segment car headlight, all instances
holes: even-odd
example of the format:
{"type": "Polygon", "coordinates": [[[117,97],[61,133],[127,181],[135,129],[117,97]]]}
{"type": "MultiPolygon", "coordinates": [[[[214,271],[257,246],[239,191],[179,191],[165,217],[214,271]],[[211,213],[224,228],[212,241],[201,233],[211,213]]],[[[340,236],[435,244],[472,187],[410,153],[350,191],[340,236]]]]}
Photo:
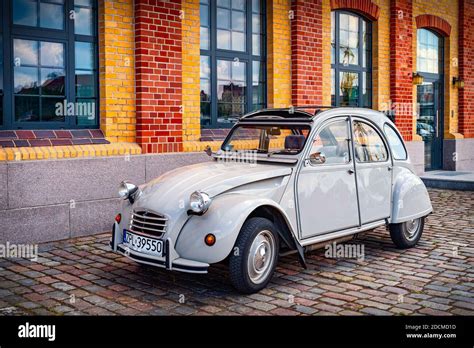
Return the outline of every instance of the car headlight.
{"type": "Polygon", "coordinates": [[[127,181],[124,181],[120,184],[119,189],[119,195],[123,200],[129,199],[132,204],[134,200],[139,192],[139,187],[127,181]]]}
{"type": "Polygon", "coordinates": [[[190,199],[190,204],[189,202],[191,212],[197,214],[204,214],[208,209],[212,201],[208,194],[204,193],[205,192],[196,191],[191,194],[190,199]]]}

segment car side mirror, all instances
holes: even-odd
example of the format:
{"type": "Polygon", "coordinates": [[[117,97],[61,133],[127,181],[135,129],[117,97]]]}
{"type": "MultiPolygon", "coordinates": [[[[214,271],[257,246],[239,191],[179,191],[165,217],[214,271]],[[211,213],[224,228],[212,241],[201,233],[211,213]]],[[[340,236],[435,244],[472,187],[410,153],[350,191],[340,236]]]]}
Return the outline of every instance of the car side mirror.
{"type": "Polygon", "coordinates": [[[326,157],[324,153],[322,152],[316,152],[311,154],[309,160],[311,164],[324,164],[326,161],[326,157]]]}

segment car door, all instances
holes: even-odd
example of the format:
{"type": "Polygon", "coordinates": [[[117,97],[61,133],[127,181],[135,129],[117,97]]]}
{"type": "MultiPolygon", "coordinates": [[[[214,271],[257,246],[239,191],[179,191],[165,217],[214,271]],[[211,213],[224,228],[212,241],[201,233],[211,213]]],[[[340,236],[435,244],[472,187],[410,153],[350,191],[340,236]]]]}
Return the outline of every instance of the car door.
{"type": "Polygon", "coordinates": [[[349,117],[339,117],[329,121],[321,126],[312,141],[310,150],[297,179],[297,200],[298,206],[301,238],[303,239],[334,231],[355,227],[359,224],[356,185],[350,137],[350,122],[349,117]]]}
{"type": "Polygon", "coordinates": [[[352,127],[354,147],[354,153],[361,221],[362,225],[372,222],[382,220],[390,216],[391,208],[392,174],[392,164],[387,145],[382,135],[373,124],[368,121],[358,118],[352,118],[352,127]]]}

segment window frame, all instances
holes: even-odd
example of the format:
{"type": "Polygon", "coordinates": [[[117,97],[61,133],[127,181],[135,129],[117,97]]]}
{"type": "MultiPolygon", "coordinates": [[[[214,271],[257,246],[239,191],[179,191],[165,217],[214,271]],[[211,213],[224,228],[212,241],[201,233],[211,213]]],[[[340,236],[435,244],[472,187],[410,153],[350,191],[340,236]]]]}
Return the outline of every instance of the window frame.
{"type": "Polygon", "coordinates": [[[3,113],[0,117],[4,119],[0,125],[0,129],[15,130],[28,129],[96,129],[100,127],[99,62],[98,49],[99,45],[98,28],[98,0],[92,0],[92,35],[82,35],[74,33],[74,20],[70,19],[70,13],[75,9],[74,0],[64,0],[64,30],[52,29],[33,26],[18,25],[13,23],[13,0],[5,0],[0,4],[2,16],[1,22],[3,33],[0,29],[0,35],[3,35],[3,47],[4,53],[3,76],[4,88],[3,95],[4,101],[3,113]],[[77,97],[76,92],[76,84],[75,45],[76,41],[92,43],[94,58],[94,98],[95,120],[94,124],[86,125],[78,125],[77,116],[66,116],[64,122],[47,121],[19,122],[15,119],[14,67],[13,57],[14,48],[13,44],[15,39],[24,39],[34,41],[56,42],[64,44],[65,98],[67,102],[75,102],[79,99],[89,99],[77,97]],[[8,14],[7,19],[4,14],[8,14]]]}
{"type": "Polygon", "coordinates": [[[246,51],[236,51],[217,48],[217,2],[212,0],[208,2],[209,18],[209,49],[200,49],[200,56],[205,56],[209,57],[210,65],[210,115],[211,125],[203,125],[201,117],[200,120],[201,129],[231,129],[234,123],[220,124],[218,120],[217,75],[217,60],[224,60],[233,61],[237,58],[239,62],[246,63],[246,102],[244,114],[253,111],[253,61],[258,61],[265,66],[262,70],[263,86],[263,106],[266,107],[267,103],[267,64],[266,60],[267,54],[266,40],[267,36],[266,24],[267,18],[266,5],[266,1],[260,0],[261,18],[262,21],[260,25],[262,30],[261,34],[261,55],[254,55],[252,50],[253,46],[252,17],[253,13],[252,8],[252,0],[245,0],[246,8],[246,31],[245,35],[246,41],[246,51]]]}
{"type": "MultiPolygon", "coordinates": [[[[370,20],[359,14],[354,12],[343,10],[334,10],[334,29],[331,24],[331,31],[334,30],[334,42],[335,46],[334,59],[334,63],[331,62],[331,70],[334,70],[334,103],[331,99],[331,105],[336,106],[340,106],[341,100],[339,93],[340,79],[340,72],[346,72],[357,73],[359,78],[358,94],[359,98],[357,107],[363,107],[372,108],[373,104],[373,32],[372,23],[370,20]],[[359,45],[358,50],[359,64],[356,65],[352,64],[345,66],[340,61],[339,57],[340,41],[340,14],[344,14],[358,17],[359,33],[358,32],[359,45]],[[370,85],[370,91],[368,105],[364,106],[363,97],[363,82],[362,77],[364,72],[371,74],[370,85]],[[370,36],[370,40],[367,41],[368,49],[370,53],[367,57],[367,62],[366,67],[363,67],[362,59],[364,51],[363,43],[363,36],[362,25],[364,21],[366,24],[366,29],[370,36]]],[[[331,55],[332,53],[332,46],[331,48],[331,55]]]]}

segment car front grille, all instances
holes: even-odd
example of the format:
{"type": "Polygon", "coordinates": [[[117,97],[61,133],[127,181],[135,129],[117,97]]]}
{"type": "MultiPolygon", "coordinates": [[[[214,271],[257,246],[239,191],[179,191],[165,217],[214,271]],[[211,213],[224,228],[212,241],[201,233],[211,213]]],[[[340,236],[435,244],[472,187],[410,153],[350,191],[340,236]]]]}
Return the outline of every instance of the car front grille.
{"type": "Polygon", "coordinates": [[[146,210],[141,209],[139,210],[135,210],[132,214],[129,229],[132,232],[149,235],[155,237],[162,237],[166,231],[167,223],[168,219],[164,216],[160,214],[146,210]]]}

